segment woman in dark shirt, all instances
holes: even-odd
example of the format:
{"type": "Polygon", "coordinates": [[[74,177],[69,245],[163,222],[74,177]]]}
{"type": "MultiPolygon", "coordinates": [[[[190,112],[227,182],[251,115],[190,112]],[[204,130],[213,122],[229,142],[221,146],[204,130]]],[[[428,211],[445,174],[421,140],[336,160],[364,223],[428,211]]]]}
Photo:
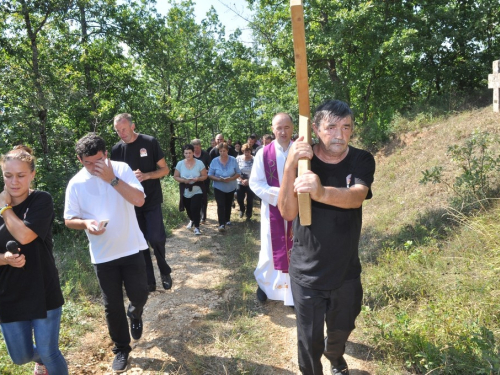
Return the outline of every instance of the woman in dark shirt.
{"type": "Polygon", "coordinates": [[[16,365],[35,361],[35,374],[67,375],[68,369],[67,364],[59,349],[59,331],[63,300],[58,274],[52,252],[52,224],[54,217],[52,197],[48,193],[29,189],[35,174],[35,159],[30,148],[23,146],[18,146],[0,158],[0,162],[5,186],[0,195],[0,325],[10,357],[16,365]]]}

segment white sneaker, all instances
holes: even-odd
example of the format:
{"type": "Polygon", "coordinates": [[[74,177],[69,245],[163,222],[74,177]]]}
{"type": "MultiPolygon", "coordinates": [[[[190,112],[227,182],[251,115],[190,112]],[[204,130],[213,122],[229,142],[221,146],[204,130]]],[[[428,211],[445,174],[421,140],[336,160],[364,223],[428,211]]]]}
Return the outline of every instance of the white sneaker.
{"type": "Polygon", "coordinates": [[[219,232],[224,232],[225,230],[225,226],[224,225],[220,225],[218,229],[219,232]]]}
{"type": "Polygon", "coordinates": [[[201,235],[201,230],[200,232],[199,228],[195,228],[194,230],[194,234],[197,235],[201,235]]]}
{"type": "Polygon", "coordinates": [[[34,375],[49,375],[49,374],[45,366],[41,364],[35,362],[34,373],[34,375]]]}
{"type": "Polygon", "coordinates": [[[191,229],[193,225],[193,223],[191,220],[188,225],[187,224],[186,229],[191,229]]]}
{"type": "Polygon", "coordinates": [[[226,224],[226,226],[231,226],[232,224],[229,220],[226,224]]]}

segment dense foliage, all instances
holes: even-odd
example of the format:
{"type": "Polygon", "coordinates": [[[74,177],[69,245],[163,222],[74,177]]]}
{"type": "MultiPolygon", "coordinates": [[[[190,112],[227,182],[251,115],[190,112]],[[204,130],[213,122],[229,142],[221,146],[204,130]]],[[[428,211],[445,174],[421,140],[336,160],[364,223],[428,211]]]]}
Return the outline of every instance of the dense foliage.
{"type": "MultiPolygon", "coordinates": [[[[198,136],[205,146],[217,132],[242,141],[251,132],[262,134],[269,131],[270,118],[278,111],[296,112],[297,106],[289,7],[288,2],[279,0],[246,0],[253,13],[251,22],[255,43],[250,46],[239,41],[239,30],[227,38],[213,8],[199,25],[194,18],[194,1],[172,1],[167,15],[157,13],[154,1],[78,0],[10,0],[0,2],[0,151],[4,152],[15,144],[24,143],[33,147],[39,157],[37,187],[49,190],[55,197],[58,213],[62,210],[64,189],[67,181],[78,167],[73,151],[74,142],[88,131],[97,131],[112,145],[117,139],[112,130],[112,118],[117,113],[127,111],[134,115],[138,130],[157,137],[166,152],[169,165],[175,165],[182,144],[198,136]]],[[[305,0],[311,105],[315,106],[325,99],[335,97],[349,102],[356,111],[359,133],[365,144],[376,144],[388,137],[392,116],[416,104],[429,103],[437,98],[451,98],[483,88],[493,60],[500,56],[500,4],[498,0],[368,1],[305,0]]]]}

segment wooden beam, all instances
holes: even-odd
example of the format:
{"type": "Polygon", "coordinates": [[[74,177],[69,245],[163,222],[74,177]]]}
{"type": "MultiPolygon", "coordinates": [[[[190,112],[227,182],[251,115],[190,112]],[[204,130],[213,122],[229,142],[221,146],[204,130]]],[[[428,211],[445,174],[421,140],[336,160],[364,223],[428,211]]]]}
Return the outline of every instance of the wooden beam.
{"type": "MultiPolygon", "coordinates": [[[[295,62],[298,95],[299,109],[299,137],[304,136],[304,141],[311,143],[310,110],[306,49],[303,5],[302,0],[291,0],[290,3],[295,62]]],[[[311,201],[309,193],[298,193],[300,224],[306,226],[311,224],[311,201]]],[[[298,174],[300,175],[311,168],[309,159],[300,159],[298,167],[298,174]]]]}

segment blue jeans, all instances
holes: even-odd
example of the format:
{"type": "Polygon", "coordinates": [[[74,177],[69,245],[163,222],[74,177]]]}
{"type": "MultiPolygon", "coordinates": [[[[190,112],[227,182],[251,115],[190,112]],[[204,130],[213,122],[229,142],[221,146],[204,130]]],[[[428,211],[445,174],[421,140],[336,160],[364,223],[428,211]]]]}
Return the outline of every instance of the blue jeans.
{"type": "Polygon", "coordinates": [[[0,324],[9,354],[14,363],[20,365],[33,361],[44,364],[50,374],[64,375],[68,375],[68,367],[65,359],[59,349],[59,332],[62,307],[53,310],[47,311],[47,318],[0,324]],[[35,339],[35,346],[33,343],[33,334],[35,339]]]}

